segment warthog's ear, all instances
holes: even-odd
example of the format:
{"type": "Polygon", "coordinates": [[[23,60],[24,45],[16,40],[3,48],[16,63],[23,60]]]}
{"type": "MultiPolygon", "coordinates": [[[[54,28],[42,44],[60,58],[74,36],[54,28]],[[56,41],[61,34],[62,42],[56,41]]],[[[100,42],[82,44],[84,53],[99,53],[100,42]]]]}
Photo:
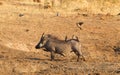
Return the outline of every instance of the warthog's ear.
{"type": "Polygon", "coordinates": [[[74,35],[73,34],[72,39],[78,40],[76,41],[79,41],[78,37],[74,35]]]}
{"type": "Polygon", "coordinates": [[[77,36],[76,35],[76,39],[79,40],[77,36]]]}
{"type": "Polygon", "coordinates": [[[44,37],[44,33],[43,32],[42,37],[44,37]]]}
{"type": "Polygon", "coordinates": [[[72,39],[76,39],[76,36],[74,35],[72,35],[72,39]]]}
{"type": "Polygon", "coordinates": [[[67,42],[67,36],[65,36],[65,42],[67,42]]]}

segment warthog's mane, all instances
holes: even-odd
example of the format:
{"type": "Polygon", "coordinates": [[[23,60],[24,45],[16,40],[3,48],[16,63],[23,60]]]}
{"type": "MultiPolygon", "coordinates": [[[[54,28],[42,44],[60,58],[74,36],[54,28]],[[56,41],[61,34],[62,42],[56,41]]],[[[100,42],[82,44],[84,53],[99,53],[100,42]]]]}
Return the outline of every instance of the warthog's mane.
{"type": "Polygon", "coordinates": [[[50,34],[47,34],[48,38],[49,38],[53,41],[65,43],[65,40],[62,40],[57,37],[50,34]]]}
{"type": "Polygon", "coordinates": [[[58,37],[51,35],[52,34],[47,34],[48,38],[53,39],[59,40],[58,37]]]}

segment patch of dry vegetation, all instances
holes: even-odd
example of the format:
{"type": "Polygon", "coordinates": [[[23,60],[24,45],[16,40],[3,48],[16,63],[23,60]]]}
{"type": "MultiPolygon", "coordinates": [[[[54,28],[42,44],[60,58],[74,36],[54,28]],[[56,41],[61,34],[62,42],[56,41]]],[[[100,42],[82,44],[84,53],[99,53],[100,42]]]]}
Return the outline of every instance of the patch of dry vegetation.
{"type": "Polygon", "coordinates": [[[67,10],[74,11],[77,9],[78,12],[87,13],[92,13],[96,14],[100,13],[105,14],[109,13],[113,15],[118,14],[120,11],[120,7],[119,9],[120,5],[120,1],[118,0],[68,0],[70,1],[63,0],[63,5],[61,6],[67,9],[67,10]],[[79,8],[79,12],[78,10],[79,8]]]}
{"type": "Polygon", "coordinates": [[[120,11],[120,7],[119,9],[120,5],[120,1],[118,0],[53,0],[55,1],[51,0],[45,0],[41,2],[38,3],[40,3],[44,6],[46,7],[49,6],[50,8],[50,6],[54,8],[54,10],[58,11],[58,10],[62,9],[61,10],[69,12],[73,12],[86,13],[98,14],[99,13],[105,14],[109,13],[113,15],[115,15],[119,13],[120,11]],[[58,9],[55,9],[56,8],[58,9]]]}
{"type": "Polygon", "coordinates": [[[116,14],[120,13],[120,0],[7,0],[5,1],[12,2],[22,2],[31,4],[35,4],[38,3],[39,5],[40,10],[41,8],[44,9],[42,8],[48,9],[52,9],[52,11],[61,12],[66,12],[71,13],[75,12],[85,14],[85,13],[90,14],[101,14],[99,13],[104,14],[108,14],[108,13],[112,15],[118,15],[116,14]]]}
{"type": "Polygon", "coordinates": [[[0,1],[0,5],[3,5],[2,1],[1,3],[0,1]]]}
{"type": "MultiPolygon", "coordinates": [[[[111,13],[113,14],[117,13],[119,11],[119,4],[119,0],[98,0],[62,0],[62,4],[58,7],[56,2],[55,1],[55,6],[53,2],[53,5],[45,9],[44,8],[42,4],[40,3],[41,7],[38,2],[33,2],[33,0],[1,0],[1,2],[5,5],[1,5],[0,12],[0,66],[0,72],[4,75],[17,75],[21,74],[26,75],[38,75],[45,74],[54,75],[52,74],[61,75],[114,75],[119,75],[120,73],[120,55],[115,56],[114,50],[111,48],[115,46],[120,46],[119,37],[120,39],[120,17],[118,13],[118,16],[111,15],[111,13]],[[50,61],[50,56],[49,52],[46,52],[41,49],[36,51],[35,46],[39,40],[41,35],[43,32],[55,35],[61,39],[65,39],[65,36],[72,37],[70,36],[75,35],[79,37],[80,41],[82,44],[82,51],[86,61],[74,62],[76,61],[76,57],[72,57],[72,60],[69,61],[65,60],[65,57],[62,58],[59,56],[56,57],[56,61],[50,61]],[[83,22],[83,24],[81,27],[81,31],[76,25],[76,23],[83,22]],[[118,11],[113,11],[117,9],[118,11]],[[71,14],[66,14],[67,12],[71,14]],[[103,13],[105,14],[107,15],[103,15],[103,13]],[[97,13],[95,14],[92,13],[97,13]]],[[[48,2],[46,5],[51,5],[48,0],[48,2]]],[[[58,5],[59,5],[59,0],[58,1],[58,5]]],[[[43,1],[45,0],[40,0],[43,1]]]]}

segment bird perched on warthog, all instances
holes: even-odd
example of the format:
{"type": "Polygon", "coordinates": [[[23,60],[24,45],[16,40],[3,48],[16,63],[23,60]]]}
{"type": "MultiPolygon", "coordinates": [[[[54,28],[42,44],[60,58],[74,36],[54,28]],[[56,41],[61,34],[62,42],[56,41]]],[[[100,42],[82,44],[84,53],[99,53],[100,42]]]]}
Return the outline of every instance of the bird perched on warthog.
{"type": "Polygon", "coordinates": [[[73,39],[73,38],[68,40],[67,37],[65,40],[61,40],[56,37],[49,34],[45,34],[43,33],[38,44],[35,46],[36,49],[45,48],[45,50],[50,52],[51,54],[51,60],[54,60],[55,54],[56,53],[61,55],[64,56],[64,57],[69,55],[69,53],[74,52],[77,57],[77,60],[78,62],[81,55],[84,60],[85,60],[85,59],[82,54],[81,49],[81,44],[78,39],[79,38],[73,39]]]}

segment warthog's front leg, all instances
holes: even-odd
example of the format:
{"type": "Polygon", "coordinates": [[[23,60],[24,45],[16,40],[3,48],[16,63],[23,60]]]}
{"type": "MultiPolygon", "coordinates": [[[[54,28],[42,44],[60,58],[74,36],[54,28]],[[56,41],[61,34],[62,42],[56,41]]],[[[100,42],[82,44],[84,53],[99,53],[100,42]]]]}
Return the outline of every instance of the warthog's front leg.
{"type": "Polygon", "coordinates": [[[85,61],[85,59],[83,55],[76,55],[78,56],[77,61],[78,63],[80,56],[82,56],[82,60],[85,61]]]}
{"type": "Polygon", "coordinates": [[[78,63],[80,55],[76,55],[78,56],[77,61],[78,63]]]}
{"type": "Polygon", "coordinates": [[[54,51],[51,51],[51,61],[55,60],[54,59],[54,51]]]}
{"type": "Polygon", "coordinates": [[[84,56],[82,54],[81,57],[82,55],[82,60],[85,61],[86,61],[84,56]]]}

